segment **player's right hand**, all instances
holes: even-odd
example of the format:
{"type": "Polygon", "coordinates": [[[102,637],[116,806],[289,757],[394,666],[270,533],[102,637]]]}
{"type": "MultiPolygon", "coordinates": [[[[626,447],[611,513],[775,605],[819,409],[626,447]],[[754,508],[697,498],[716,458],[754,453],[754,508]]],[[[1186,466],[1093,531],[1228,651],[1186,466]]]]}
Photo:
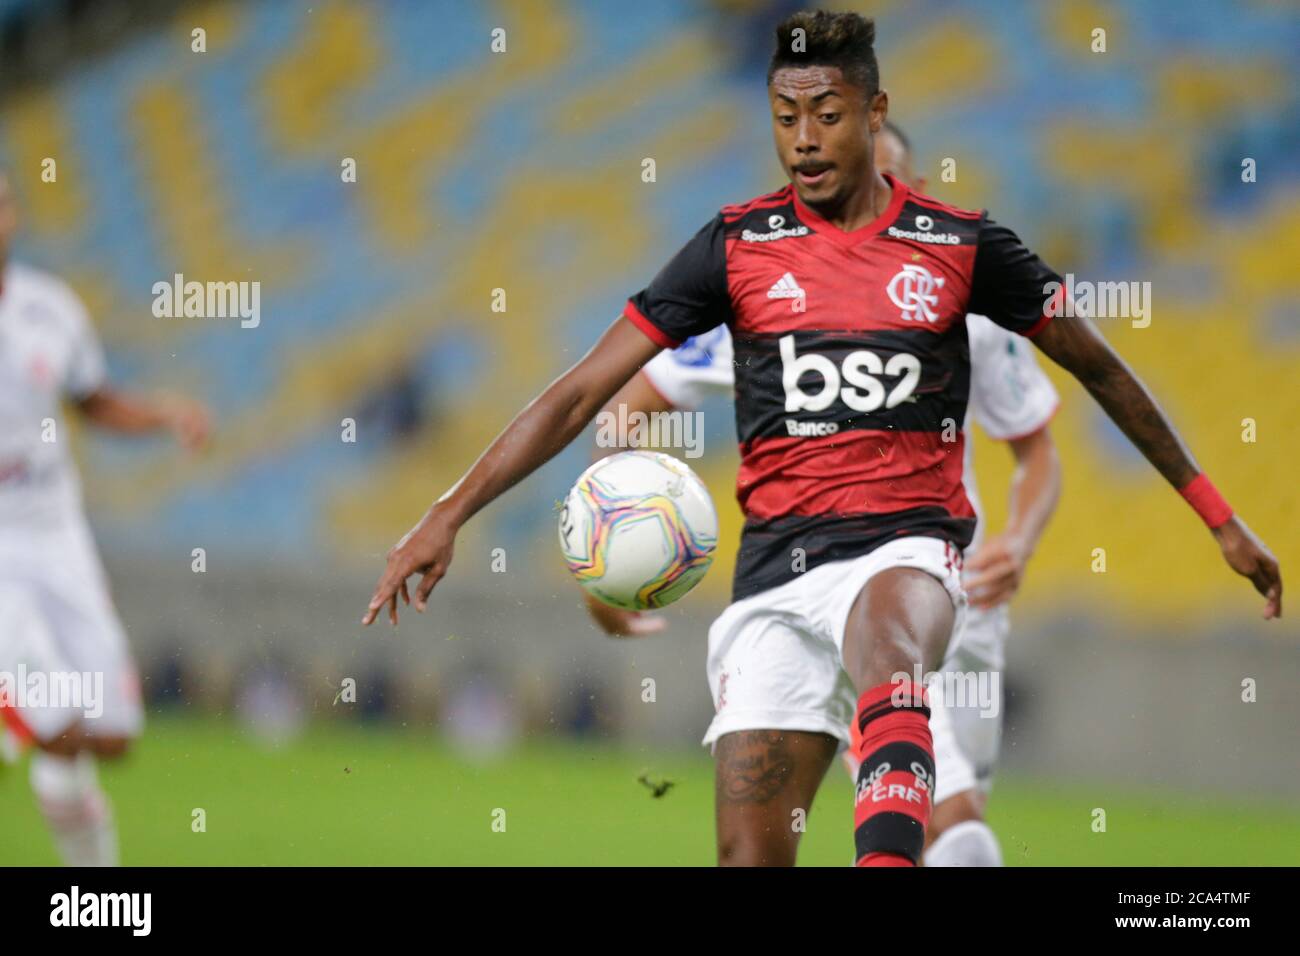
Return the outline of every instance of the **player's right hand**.
{"type": "Polygon", "coordinates": [[[664,618],[646,612],[630,611],[613,607],[602,602],[589,593],[585,597],[588,610],[592,618],[604,633],[612,637],[638,637],[662,631],[666,628],[667,623],[664,618]]]}
{"type": "Polygon", "coordinates": [[[1264,544],[1246,525],[1240,518],[1234,515],[1228,522],[1214,529],[1212,533],[1219,544],[1225,560],[1233,570],[1251,580],[1257,591],[1266,597],[1265,619],[1280,618],[1282,610],[1281,600],[1282,584],[1279,565],[1275,557],[1264,544]]]}
{"type": "Polygon", "coordinates": [[[411,575],[418,573],[422,575],[416,590],[415,599],[416,610],[422,612],[432,589],[445,574],[452,558],[456,528],[435,503],[410,532],[403,536],[388,554],[386,568],[375,589],[362,622],[366,626],[371,625],[386,603],[389,607],[389,622],[396,627],[398,622],[397,601],[399,593],[408,606],[411,602],[406,582],[411,575]]]}

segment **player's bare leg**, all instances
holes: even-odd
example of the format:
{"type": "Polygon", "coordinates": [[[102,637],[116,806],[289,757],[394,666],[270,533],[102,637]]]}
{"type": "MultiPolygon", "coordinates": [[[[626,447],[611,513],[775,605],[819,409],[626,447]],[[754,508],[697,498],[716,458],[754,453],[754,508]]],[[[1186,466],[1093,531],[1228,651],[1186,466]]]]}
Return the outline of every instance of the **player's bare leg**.
{"type": "Polygon", "coordinates": [[[971,821],[982,821],[986,799],[980,792],[972,790],[967,790],[947,798],[935,805],[933,809],[930,826],[927,830],[927,849],[946,830],[961,823],[971,821]]]}
{"type": "Polygon", "coordinates": [[[96,735],[86,733],[81,721],[77,721],[61,734],[47,741],[33,740],[33,745],[40,750],[53,756],[70,758],[82,753],[88,753],[100,759],[115,759],[125,756],[131,745],[131,738],[122,736],[96,735]]]}
{"type": "Polygon", "coordinates": [[[32,740],[37,749],[30,764],[30,782],[40,810],[48,825],[61,860],[68,866],[115,866],[118,862],[118,840],[110,802],[99,784],[96,759],[116,759],[126,754],[130,744],[130,738],[87,734],[79,720],[62,734],[47,741],[32,740]]]}
{"type": "Polygon", "coordinates": [[[716,811],[718,862],[720,866],[794,866],[802,830],[816,792],[834,758],[839,743],[832,735],[809,732],[761,729],[728,733],[718,739],[715,750],[716,772],[716,811]]]}
{"type": "Polygon", "coordinates": [[[930,796],[934,788],[934,754],[924,690],[909,680],[896,684],[894,675],[923,673],[940,663],[953,628],[956,613],[947,590],[937,578],[915,568],[890,568],[869,579],[851,609],[845,633],[843,653],[845,667],[860,697],[855,719],[862,734],[855,814],[855,839],[859,866],[905,866],[919,863],[930,813],[930,796]]]}

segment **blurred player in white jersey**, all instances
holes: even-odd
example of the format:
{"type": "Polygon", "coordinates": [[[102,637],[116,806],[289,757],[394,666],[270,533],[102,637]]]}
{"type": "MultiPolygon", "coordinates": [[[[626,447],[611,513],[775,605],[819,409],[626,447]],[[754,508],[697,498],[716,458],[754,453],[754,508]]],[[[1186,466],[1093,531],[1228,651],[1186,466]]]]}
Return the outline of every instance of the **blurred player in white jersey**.
{"type": "Polygon", "coordinates": [[[139,397],[116,390],[107,383],[103,353],[84,307],[73,291],[56,277],[8,260],[19,217],[7,178],[0,171],[0,684],[0,722],[11,740],[33,745],[30,782],[63,861],[69,865],[116,865],[117,839],[110,808],[97,779],[96,759],[122,756],[143,727],[138,677],[82,507],[80,487],[59,408],[67,400],[91,424],[129,435],[169,430],[191,450],[206,441],[209,420],[203,406],[175,396],[139,397]]]}
{"type": "MultiPolygon", "coordinates": [[[[1007,527],[997,536],[985,537],[981,520],[966,554],[964,582],[972,604],[962,636],[954,642],[941,670],[966,674],[999,674],[998,689],[1009,625],[1006,603],[1018,589],[1028,561],[1055,508],[1060,488],[1060,465],[1047,427],[1058,406],[1058,395],[1024,340],[981,315],[966,316],[972,370],[966,429],[973,418],[990,437],[1008,443],[1016,461],[1007,527]]],[[[943,702],[941,682],[934,682],[931,694],[937,784],[924,861],[929,866],[994,866],[1002,863],[998,842],[982,819],[1001,737],[1002,699],[943,702]]],[[[725,325],[656,356],[606,406],[616,412],[620,404],[645,412],[697,408],[709,394],[731,394],[734,385],[732,341],[725,325]]],[[[907,141],[898,127],[888,123],[876,140],[876,166],[923,192],[925,179],[915,175],[907,141]]],[[[589,610],[605,632],[623,637],[661,631],[665,620],[654,615],[614,609],[588,596],[589,610]]],[[[971,505],[980,513],[972,462],[972,441],[965,441],[964,483],[971,505]]],[[[857,777],[853,745],[843,753],[852,777],[857,777]]]]}

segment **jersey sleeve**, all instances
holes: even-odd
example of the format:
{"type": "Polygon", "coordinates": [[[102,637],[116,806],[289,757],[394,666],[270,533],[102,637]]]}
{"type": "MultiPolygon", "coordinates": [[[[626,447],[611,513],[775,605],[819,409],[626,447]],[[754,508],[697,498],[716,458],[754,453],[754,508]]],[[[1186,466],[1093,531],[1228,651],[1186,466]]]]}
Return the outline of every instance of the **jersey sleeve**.
{"type": "Polygon", "coordinates": [[[642,368],[653,388],[676,409],[695,410],[711,395],[732,394],[734,387],[734,365],[732,344],[729,331],[724,325],[704,335],[690,338],[676,349],[664,349],[642,368]]]}
{"type": "Polygon", "coordinates": [[[1012,230],[993,221],[985,215],[981,221],[969,301],[967,307],[968,312],[987,316],[1000,326],[1023,336],[1032,337],[1042,330],[1050,319],[1047,307],[1052,294],[1049,283],[1057,283],[1058,290],[1062,283],[1061,277],[1023,244],[1012,230]]]}
{"type": "Polygon", "coordinates": [[[71,343],[69,359],[63,384],[64,391],[73,399],[85,398],[104,386],[106,379],[106,364],[102,346],[85,306],[71,289],[66,289],[62,297],[61,309],[68,324],[71,343]]]}
{"type": "Polygon", "coordinates": [[[727,279],[724,223],[721,212],[704,227],[673,257],[644,290],[631,297],[623,314],[656,343],[666,348],[675,348],[690,337],[701,334],[729,321],[731,310],[727,279]]]}
{"type": "Polygon", "coordinates": [[[984,316],[972,314],[966,318],[971,354],[971,375],[970,403],[972,417],[988,435],[996,440],[1007,441],[1030,435],[1043,427],[1051,420],[1059,405],[1059,397],[1052,383],[1034,358],[1033,349],[1016,335],[996,325],[984,316]]]}

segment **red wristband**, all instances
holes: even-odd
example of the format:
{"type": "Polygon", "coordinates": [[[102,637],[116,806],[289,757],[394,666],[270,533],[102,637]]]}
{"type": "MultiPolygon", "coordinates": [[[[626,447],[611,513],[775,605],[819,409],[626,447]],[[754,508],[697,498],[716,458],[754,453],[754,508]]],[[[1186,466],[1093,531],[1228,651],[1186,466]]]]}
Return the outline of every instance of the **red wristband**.
{"type": "Polygon", "coordinates": [[[1214,529],[1226,523],[1233,515],[1233,511],[1206,475],[1202,472],[1180,489],[1180,493],[1200,516],[1209,528],[1214,529]]]}

